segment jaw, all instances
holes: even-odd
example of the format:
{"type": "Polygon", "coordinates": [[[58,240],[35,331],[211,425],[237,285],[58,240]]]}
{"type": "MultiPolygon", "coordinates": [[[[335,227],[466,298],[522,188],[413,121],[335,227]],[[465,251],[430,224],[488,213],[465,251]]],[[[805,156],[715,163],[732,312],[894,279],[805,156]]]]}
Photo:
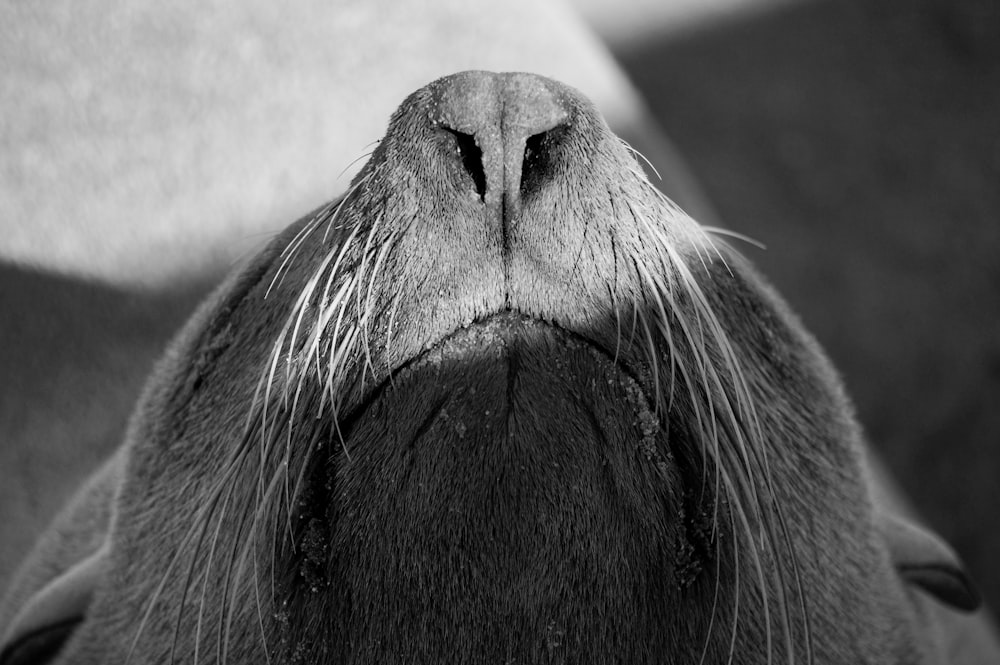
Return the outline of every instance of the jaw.
{"type": "Polygon", "coordinates": [[[529,659],[553,631],[561,636],[551,648],[568,657],[629,654],[641,645],[658,653],[688,648],[671,642],[685,631],[704,636],[710,611],[680,615],[676,609],[692,602],[711,604],[713,584],[697,572],[708,565],[708,542],[692,540],[685,490],[691,485],[639,385],[604,351],[568,331],[514,314],[502,314],[456,332],[404,368],[378,390],[347,426],[344,442],[313,468],[305,493],[311,506],[297,520],[312,525],[301,537],[320,538],[330,546],[317,561],[301,546],[286,580],[292,642],[312,643],[301,627],[318,625],[307,618],[322,614],[328,644],[370,644],[372,660],[398,652],[426,658],[456,649],[470,658],[504,653],[529,659]],[[319,594],[294,579],[306,567],[319,594]]]}

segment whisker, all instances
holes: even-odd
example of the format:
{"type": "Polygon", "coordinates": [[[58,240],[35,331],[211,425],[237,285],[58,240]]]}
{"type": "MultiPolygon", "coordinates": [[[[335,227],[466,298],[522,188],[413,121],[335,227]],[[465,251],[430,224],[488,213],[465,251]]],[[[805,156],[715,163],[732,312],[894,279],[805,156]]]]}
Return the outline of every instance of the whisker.
{"type": "MultiPolygon", "coordinates": [[[[349,163],[338,173],[337,178],[338,180],[356,164],[361,161],[369,158],[373,153],[373,151],[367,151],[358,156],[349,163]]],[[[363,151],[370,147],[379,143],[377,139],[363,147],[363,151]]]]}
{"type": "MultiPolygon", "coordinates": [[[[634,267],[645,301],[651,306],[652,324],[643,320],[656,400],[660,400],[657,345],[664,345],[670,358],[671,382],[679,381],[689,397],[692,422],[715,469],[715,495],[712,520],[713,537],[718,542],[720,491],[730,499],[730,523],[745,533],[750,545],[749,555],[762,596],[768,659],[773,660],[775,624],[771,616],[768,579],[775,579],[778,616],[789,662],[795,660],[794,637],[786,574],[778,553],[786,551],[792,563],[792,579],[805,634],[810,635],[808,611],[794,549],[773,485],[767,447],[751,387],[733,340],[729,337],[692,269],[680,254],[676,238],[685,237],[703,274],[711,279],[710,262],[718,259],[732,276],[732,271],[719,246],[713,241],[711,233],[751,241],[737,234],[699,226],[663,195],[647,184],[663,207],[656,210],[625,200],[640,232],[634,241],[640,245],[634,267]],[[769,569],[764,565],[762,555],[775,564],[769,569]],[[664,220],[671,221],[669,237],[664,220]],[[715,259],[706,251],[709,247],[714,251],[715,259]]],[[[702,486],[708,485],[708,465],[703,465],[702,486]]],[[[807,658],[812,661],[811,637],[806,637],[807,658]]],[[[734,658],[736,628],[734,622],[730,658],[734,658]]],[[[674,406],[667,404],[668,414],[674,406]]]]}
{"type": "Polygon", "coordinates": [[[659,172],[650,160],[645,155],[635,148],[625,140],[618,136],[618,139],[623,146],[632,154],[643,161],[653,172],[656,175],[657,179],[662,181],[662,177],[659,172]]]}
{"type": "Polygon", "coordinates": [[[702,225],[702,229],[711,235],[724,236],[728,238],[734,238],[761,250],[767,250],[766,244],[742,233],[720,227],[702,225]]]}
{"type": "MultiPolygon", "coordinates": [[[[223,523],[221,515],[216,523],[216,527],[209,550],[206,566],[203,574],[202,593],[199,602],[199,609],[196,624],[194,650],[194,661],[195,665],[199,662],[205,604],[215,552],[223,523]]],[[[174,663],[174,650],[172,645],[169,662],[174,663]]],[[[184,596],[182,596],[180,607],[184,607],[184,596]]],[[[181,627],[178,619],[177,630],[181,627]]],[[[187,583],[185,589],[184,595],[186,595],[187,583]]],[[[196,548],[195,553],[195,559],[198,548],[196,548]]],[[[223,506],[223,514],[226,512],[223,506]]],[[[177,636],[175,630],[175,642],[177,636]]]]}

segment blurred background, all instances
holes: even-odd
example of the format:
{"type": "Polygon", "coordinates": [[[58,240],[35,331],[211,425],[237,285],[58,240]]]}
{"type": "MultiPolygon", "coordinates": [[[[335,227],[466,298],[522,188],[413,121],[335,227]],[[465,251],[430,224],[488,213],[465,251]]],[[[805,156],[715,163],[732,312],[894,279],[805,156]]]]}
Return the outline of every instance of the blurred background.
{"type": "MultiPolygon", "coordinates": [[[[834,359],[872,441],[927,521],[958,549],[994,607],[1000,607],[1000,531],[997,527],[1000,469],[1000,4],[994,0],[578,0],[581,12],[621,62],[702,183],[726,226],[763,242],[768,249],[742,248],[773,282],[834,359]]],[[[0,394],[0,465],[18,470],[30,487],[0,487],[0,515],[33,514],[40,528],[72,490],[65,479],[83,477],[116,445],[141,384],[164,345],[237,255],[254,245],[245,238],[213,269],[172,276],[169,288],[133,288],[118,282],[47,270],[16,258],[15,233],[33,222],[6,211],[0,268],[0,376],[5,385],[0,394]],[[65,431],[80,445],[64,446],[65,431]]],[[[35,534],[17,532],[0,543],[0,589],[35,534]]],[[[0,174],[14,188],[20,172],[5,168],[0,174]]],[[[0,90],[16,93],[16,80],[5,78],[0,90]]]]}

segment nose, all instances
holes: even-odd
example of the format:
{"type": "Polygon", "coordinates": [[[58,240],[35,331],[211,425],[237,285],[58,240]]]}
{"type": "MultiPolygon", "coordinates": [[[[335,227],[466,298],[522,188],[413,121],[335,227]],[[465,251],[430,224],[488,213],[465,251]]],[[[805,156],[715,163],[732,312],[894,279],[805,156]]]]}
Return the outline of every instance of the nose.
{"type": "Polygon", "coordinates": [[[430,113],[431,124],[454,137],[457,147],[455,158],[469,176],[476,193],[489,208],[497,208],[505,228],[519,216],[523,201],[551,184],[554,158],[575,115],[569,91],[550,80],[527,73],[498,73],[471,71],[455,74],[434,83],[430,113]]]}

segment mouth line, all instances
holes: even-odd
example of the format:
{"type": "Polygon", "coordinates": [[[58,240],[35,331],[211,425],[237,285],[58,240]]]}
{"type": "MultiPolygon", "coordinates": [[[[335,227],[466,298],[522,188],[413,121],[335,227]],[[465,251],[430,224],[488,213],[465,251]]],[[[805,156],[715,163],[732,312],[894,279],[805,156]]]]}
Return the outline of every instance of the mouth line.
{"type": "MultiPolygon", "coordinates": [[[[627,381],[634,384],[648,401],[641,378],[628,361],[624,347],[616,352],[595,339],[547,320],[513,310],[502,310],[475,320],[469,324],[461,326],[440,337],[412,357],[400,363],[390,371],[388,376],[379,382],[363,389],[357,403],[345,414],[340,424],[347,431],[357,419],[392,387],[403,382],[422,368],[432,362],[431,358],[436,354],[443,354],[447,345],[463,341],[468,338],[470,345],[481,344],[488,338],[504,343],[533,328],[551,333],[566,345],[585,349],[596,356],[594,362],[605,362],[627,381]]],[[[451,361],[461,360],[461,350],[458,356],[451,354],[441,356],[451,361]]],[[[631,347],[634,341],[630,341],[627,346],[631,347]]]]}

